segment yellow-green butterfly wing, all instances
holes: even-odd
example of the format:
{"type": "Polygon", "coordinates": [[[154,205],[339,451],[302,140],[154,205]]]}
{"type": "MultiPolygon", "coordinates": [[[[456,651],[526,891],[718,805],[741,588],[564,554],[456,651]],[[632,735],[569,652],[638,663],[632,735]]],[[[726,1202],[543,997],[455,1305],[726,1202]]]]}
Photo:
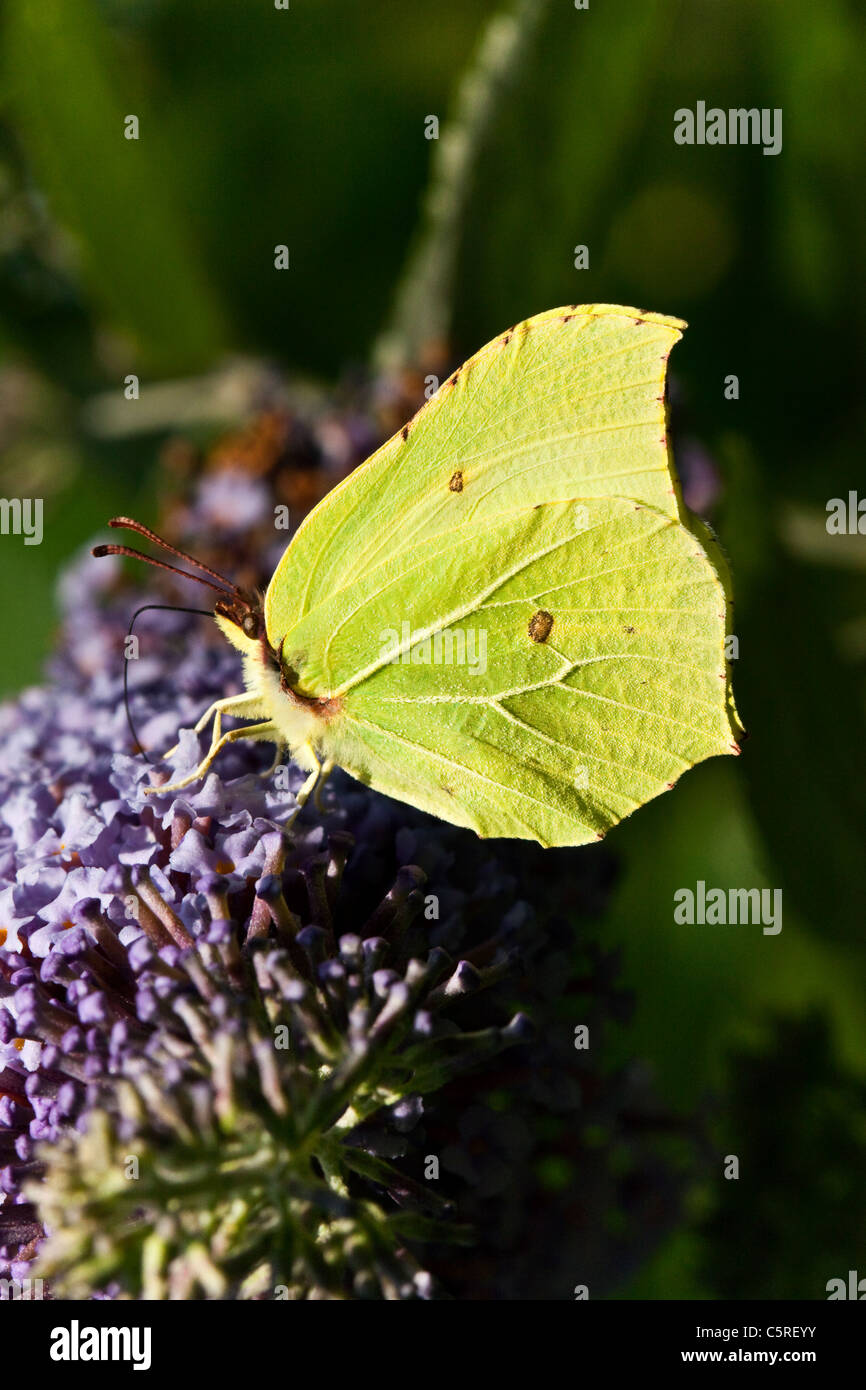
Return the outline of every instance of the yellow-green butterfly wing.
{"type": "Polygon", "coordinates": [[[414,418],[319,504],[299,528],[270,584],[265,605],[268,632],[282,635],[317,604],[398,549],[470,520],[480,528],[503,512],[524,504],[582,496],[632,496],[675,518],[679,508],[666,456],[664,387],[667,358],[685,326],[681,320],[608,304],[554,309],[523,322],[482,348],[445,382],[414,418]]]}
{"type": "Polygon", "coordinates": [[[341,706],[322,739],[324,753],[367,783],[486,836],[533,838],[544,844],[578,844],[594,839],[705,757],[731,750],[732,734],[725,706],[724,597],[719,582],[691,532],[660,512],[626,499],[594,498],[524,506],[479,529],[472,522],[400,552],[311,612],[288,637],[283,656],[305,690],[326,692],[341,706]]]}
{"type": "Polygon", "coordinates": [[[728,616],[724,576],[693,530],[683,524],[665,443],[663,390],[666,359],[682,325],[678,321],[606,305],[541,314],[481,351],[403,429],[314,511],[294,537],[270,585],[265,603],[268,636],[297,692],[328,703],[317,738],[320,754],[376,788],[484,835],[534,838],[547,845],[578,844],[596,838],[703,758],[735,750],[736,725],[723,651],[728,616]]]}

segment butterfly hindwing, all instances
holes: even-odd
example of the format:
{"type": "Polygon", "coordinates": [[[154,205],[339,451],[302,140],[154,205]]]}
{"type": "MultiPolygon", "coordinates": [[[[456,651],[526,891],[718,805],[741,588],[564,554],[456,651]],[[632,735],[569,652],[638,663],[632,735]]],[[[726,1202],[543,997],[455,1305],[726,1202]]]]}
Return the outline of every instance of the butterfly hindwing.
{"type": "Polygon", "coordinates": [[[548,845],[590,841],[668,785],[697,760],[729,750],[732,736],[724,699],[725,602],[721,584],[692,533],[668,516],[625,498],[587,498],[521,507],[480,528],[469,522],[398,552],[314,609],[288,636],[283,654],[305,692],[332,698],[339,707],[322,738],[322,752],[366,783],[486,836],[532,837],[548,845]]]}

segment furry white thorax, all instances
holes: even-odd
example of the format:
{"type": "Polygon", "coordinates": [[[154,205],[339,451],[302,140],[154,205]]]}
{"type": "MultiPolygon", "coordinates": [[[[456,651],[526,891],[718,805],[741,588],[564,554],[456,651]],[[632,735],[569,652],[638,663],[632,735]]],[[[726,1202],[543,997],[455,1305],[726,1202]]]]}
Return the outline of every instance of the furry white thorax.
{"type": "Polygon", "coordinates": [[[215,620],[226,638],[242,653],[244,682],[256,706],[254,713],[251,706],[249,717],[259,717],[273,723],[287,745],[293,760],[306,771],[311,771],[317,764],[310,751],[323,727],[323,721],[314,711],[281,689],[279,673],[264,662],[261,642],[247,637],[237,625],[219,615],[215,615],[215,620]]]}

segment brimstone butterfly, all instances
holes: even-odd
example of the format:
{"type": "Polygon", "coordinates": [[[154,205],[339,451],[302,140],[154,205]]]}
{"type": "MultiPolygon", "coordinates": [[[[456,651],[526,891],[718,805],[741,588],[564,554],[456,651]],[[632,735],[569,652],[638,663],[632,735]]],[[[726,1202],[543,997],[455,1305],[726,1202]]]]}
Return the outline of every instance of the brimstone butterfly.
{"type": "MultiPolygon", "coordinates": [[[[484,836],[528,838],[547,846],[590,842],[706,757],[738,750],[739,725],[729,685],[725,648],[728,606],[726,566],[709,531],[684,513],[667,447],[664,390],[667,357],[685,325],[679,320],[614,305],[557,308],[523,322],[484,347],[448,378],[408,424],[314,508],[289,543],[261,603],[196,561],[200,582],[219,588],[214,618],[243,656],[247,693],[217,701],[197,725],[215,718],[210,750],[192,776],[156,792],[178,789],[203,776],[222,747],[238,737],[273,741],[310,774],[297,800],[302,805],[319,778],[337,764],[366,784],[484,836]],[[221,735],[223,714],[257,722],[221,735]]],[[[172,550],[146,529],[119,517],[110,524],[129,526],[172,550]]],[[[100,546],[93,553],[140,554],[125,547],[100,546]]]]}

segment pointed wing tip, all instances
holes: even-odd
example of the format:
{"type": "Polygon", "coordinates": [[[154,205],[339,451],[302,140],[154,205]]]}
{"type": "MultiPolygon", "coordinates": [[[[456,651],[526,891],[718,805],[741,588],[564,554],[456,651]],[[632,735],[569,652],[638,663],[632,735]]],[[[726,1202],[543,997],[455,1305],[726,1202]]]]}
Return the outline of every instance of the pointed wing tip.
{"type": "Polygon", "coordinates": [[[526,321],[530,325],[539,321],[558,317],[564,321],[579,317],[599,318],[604,317],[617,317],[629,320],[636,324],[648,323],[668,328],[676,332],[678,336],[688,327],[687,322],[680,318],[651,311],[646,311],[636,307],[617,304],[597,303],[591,304],[560,306],[526,321]]]}

